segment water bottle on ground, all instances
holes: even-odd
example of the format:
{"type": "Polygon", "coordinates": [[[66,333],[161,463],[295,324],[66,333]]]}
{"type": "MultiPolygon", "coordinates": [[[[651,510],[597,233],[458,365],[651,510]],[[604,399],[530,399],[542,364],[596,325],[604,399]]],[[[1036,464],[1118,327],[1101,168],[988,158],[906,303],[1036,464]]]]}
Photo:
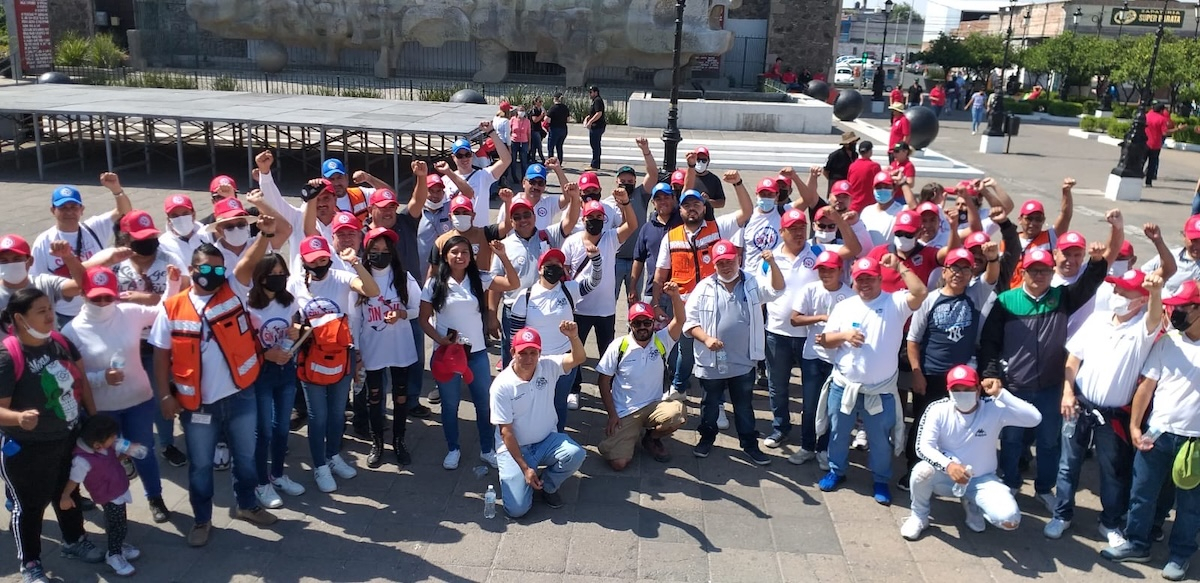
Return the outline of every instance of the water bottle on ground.
{"type": "Polygon", "coordinates": [[[110,368],[117,370],[123,370],[126,364],[126,360],[124,355],[122,351],[118,350],[119,351],[114,352],[110,360],[110,368]]]}
{"type": "Polygon", "coordinates": [[[718,374],[727,374],[729,369],[728,362],[728,354],[726,350],[722,348],[716,352],[716,367],[718,374]]]}
{"type": "Polygon", "coordinates": [[[968,481],[965,483],[961,483],[955,482],[952,489],[953,495],[960,498],[965,495],[970,484],[970,479],[973,478],[973,466],[967,465],[964,470],[968,476],[968,481]]]}
{"type": "Polygon", "coordinates": [[[118,438],[115,443],[115,448],[117,453],[126,455],[133,458],[140,459],[146,458],[150,450],[144,445],[132,442],[124,438],[118,438]]]}
{"type": "Polygon", "coordinates": [[[484,519],[493,519],[496,514],[495,510],[496,498],[496,493],[493,485],[489,485],[484,498],[484,519]]]}

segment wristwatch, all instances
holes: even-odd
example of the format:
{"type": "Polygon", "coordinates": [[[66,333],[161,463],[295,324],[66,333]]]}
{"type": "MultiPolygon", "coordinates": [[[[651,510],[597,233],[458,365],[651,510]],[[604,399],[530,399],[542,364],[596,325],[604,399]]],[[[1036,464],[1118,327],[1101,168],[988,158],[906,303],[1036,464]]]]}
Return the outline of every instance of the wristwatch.
{"type": "Polygon", "coordinates": [[[733,186],[736,187],[742,186],[744,183],[744,181],[740,179],[737,182],[733,183],[733,186]]]}

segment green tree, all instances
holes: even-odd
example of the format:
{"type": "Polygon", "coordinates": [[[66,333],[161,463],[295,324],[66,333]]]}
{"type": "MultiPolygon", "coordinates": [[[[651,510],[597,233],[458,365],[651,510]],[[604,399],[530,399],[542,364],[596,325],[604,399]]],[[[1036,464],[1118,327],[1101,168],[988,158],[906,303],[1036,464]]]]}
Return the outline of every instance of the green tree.
{"type": "MultiPolygon", "coordinates": [[[[1162,89],[1168,89],[1172,104],[1178,97],[1182,89],[1194,83],[1200,76],[1200,64],[1195,57],[1198,48],[1195,41],[1182,39],[1167,31],[1163,38],[1155,68],[1153,87],[1148,88],[1152,94],[1162,89]]],[[[1131,83],[1140,91],[1144,89],[1155,42],[1155,35],[1145,35],[1122,45],[1119,50],[1119,59],[1111,74],[1114,81],[1131,83]]]]}
{"type": "Polygon", "coordinates": [[[972,66],[971,55],[967,50],[961,40],[949,36],[942,32],[930,44],[929,49],[916,54],[915,59],[925,63],[939,65],[946,69],[972,66]]]}
{"type": "Polygon", "coordinates": [[[895,23],[908,23],[910,13],[913,23],[925,23],[924,18],[920,13],[914,10],[910,3],[904,2],[896,4],[892,10],[889,17],[889,21],[895,23]]]}
{"type": "Polygon", "coordinates": [[[1047,46],[1046,41],[1026,48],[1022,51],[1014,61],[1018,65],[1022,67],[1033,76],[1033,80],[1034,84],[1043,84],[1042,78],[1049,75],[1054,69],[1051,57],[1051,47],[1047,46]]]}

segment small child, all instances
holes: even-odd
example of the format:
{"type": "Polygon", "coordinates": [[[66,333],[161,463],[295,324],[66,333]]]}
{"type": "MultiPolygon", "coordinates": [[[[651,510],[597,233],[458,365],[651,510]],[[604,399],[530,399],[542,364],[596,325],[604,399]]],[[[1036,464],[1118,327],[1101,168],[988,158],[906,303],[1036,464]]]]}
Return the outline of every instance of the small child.
{"type": "Polygon", "coordinates": [[[140,551],[124,541],[127,534],[127,518],[125,505],[134,501],[130,492],[130,482],[120,461],[116,446],[118,440],[119,426],[115,418],[102,414],[88,418],[83,424],[80,436],[77,440],[68,481],[58,505],[65,510],[73,507],[74,503],[71,496],[77,487],[82,483],[97,504],[102,505],[105,517],[108,542],[107,564],[120,576],[129,576],[135,574],[135,568],[128,562],[140,557],[140,551]]]}

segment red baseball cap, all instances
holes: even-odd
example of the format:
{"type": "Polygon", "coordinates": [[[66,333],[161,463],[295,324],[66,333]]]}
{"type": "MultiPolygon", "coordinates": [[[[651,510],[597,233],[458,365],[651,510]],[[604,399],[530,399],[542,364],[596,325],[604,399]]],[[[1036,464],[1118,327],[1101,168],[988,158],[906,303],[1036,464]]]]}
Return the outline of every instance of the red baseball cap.
{"type": "Polygon", "coordinates": [[[336,233],[343,230],[348,230],[362,231],[362,226],[361,221],[352,213],[345,211],[339,211],[334,216],[331,222],[331,232],[336,233]]]}
{"type": "Polygon", "coordinates": [[[682,170],[677,170],[672,173],[670,180],[670,184],[673,185],[677,184],[682,185],[686,182],[686,172],[682,170]]]}
{"type": "Polygon", "coordinates": [[[1079,233],[1074,231],[1070,231],[1063,234],[1058,238],[1056,246],[1057,249],[1062,250],[1073,248],[1086,248],[1086,239],[1079,233]]]}
{"type": "Polygon", "coordinates": [[[823,267],[828,268],[840,268],[844,265],[841,258],[837,253],[827,250],[820,253],[813,267],[815,269],[823,267]]]}
{"type": "Polygon", "coordinates": [[[738,248],[729,240],[721,239],[716,242],[712,247],[711,253],[713,261],[728,260],[736,260],[739,256],[738,248]]]}
{"type": "Polygon", "coordinates": [[[834,183],[831,188],[831,195],[835,196],[842,195],[849,195],[851,188],[850,182],[846,180],[839,180],[834,183]]]}
{"type": "Polygon", "coordinates": [[[209,188],[210,194],[218,192],[219,188],[223,186],[229,186],[233,188],[236,193],[237,189],[236,182],[230,176],[224,175],[220,175],[213,178],[210,182],[210,186],[209,188]]]}
{"type": "Polygon", "coordinates": [[[832,211],[832,207],[828,206],[824,206],[816,210],[814,214],[814,221],[818,222],[822,219],[826,217],[832,211]]]}
{"type": "Polygon", "coordinates": [[[457,195],[450,201],[450,212],[453,213],[457,210],[464,208],[471,212],[474,212],[474,207],[471,199],[462,195],[457,195]]]}
{"type": "Polygon", "coordinates": [[[1190,240],[1196,239],[1200,239],[1200,213],[1189,218],[1185,224],[1184,229],[1185,237],[1190,240]]]}
{"type": "Polygon", "coordinates": [[[868,275],[876,277],[881,277],[881,267],[878,261],[871,257],[864,257],[855,261],[852,266],[852,279],[857,279],[861,275],[868,275]]]}
{"type": "Polygon", "coordinates": [[[85,295],[88,299],[92,299],[104,296],[110,296],[115,299],[118,295],[117,286],[117,279],[113,271],[107,267],[98,266],[87,269],[84,289],[85,295]]]}
{"type": "Polygon", "coordinates": [[[970,180],[961,180],[957,185],[956,190],[960,193],[965,192],[972,196],[977,196],[979,193],[975,186],[974,182],[970,180]]]}
{"type": "Polygon", "coordinates": [[[775,177],[775,181],[784,183],[786,187],[790,188],[792,184],[791,178],[785,175],[781,174],[775,177]]]}
{"type": "Polygon", "coordinates": [[[499,102],[499,109],[502,111],[507,112],[511,110],[512,108],[511,104],[506,100],[499,102]]]}
{"type": "Polygon", "coordinates": [[[794,224],[798,223],[807,224],[807,218],[803,210],[792,208],[782,215],[781,222],[782,228],[788,228],[794,224]]]}
{"type": "Polygon", "coordinates": [[[533,207],[529,200],[523,197],[517,197],[512,200],[509,207],[510,214],[515,213],[519,207],[524,208],[533,213],[533,207]]]}
{"type": "Polygon", "coordinates": [[[167,197],[164,201],[164,212],[168,213],[168,214],[181,207],[193,212],[194,214],[194,206],[190,197],[183,194],[174,194],[167,197]]]}
{"type": "Polygon", "coordinates": [[[525,327],[514,333],[512,341],[512,351],[514,355],[522,351],[527,348],[534,348],[541,350],[542,344],[540,334],[533,328],[529,327],[525,327]]]}
{"type": "Polygon", "coordinates": [[[1125,290],[1140,292],[1143,295],[1149,295],[1149,291],[1142,286],[1145,280],[1146,274],[1140,270],[1132,269],[1127,271],[1119,276],[1109,276],[1105,278],[1105,281],[1125,290]]]}
{"type": "Polygon", "coordinates": [[[1029,200],[1022,204],[1020,211],[1019,216],[1026,216],[1035,213],[1040,213],[1044,214],[1045,212],[1043,204],[1039,201],[1035,200],[1029,200]]]}
{"type": "Polygon", "coordinates": [[[605,207],[600,201],[592,200],[584,204],[582,216],[585,218],[593,214],[598,213],[606,217],[607,215],[605,207]]]}
{"type": "Polygon", "coordinates": [[[369,248],[373,240],[381,236],[391,241],[393,245],[397,243],[399,238],[398,234],[394,230],[383,227],[377,227],[368,231],[364,239],[364,248],[369,248]]]}
{"type": "Polygon", "coordinates": [[[369,204],[376,207],[382,208],[394,204],[399,205],[396,194],[392,190],[386,189],[376,189],[371,195],[369,199],[369,204]]]}
{"type": "Polygon", "coordinates": [[[155,228],[153,220],[149,214],[144,211],[138,210],[133,210],[123,216],[119,222],[120,230],[129,234],[132,240],[137,241],[145,240],[157,237],[162,233],[155,228]]]}
{"type": "Polygon", "coordinates": [[[249,213],[245,209],[241,202],[235,198],[229,197],[221,200],[214,204],[214,214],[217,219],[228,219],[240,217],[248,217],[249,213]]]}
{"type": "Polygon", "coordinates": [[[972,249],[983,245],[991,241],[990,237],[984,232],[980,231],[976,231],[969,234],[964,241],[964,247],[968,249],[972,249]]]}
{"type": "Polygon", "coordinates": [[[1132,256],[1134,253],[1134,249],[1132,244],[1129,240],[1125,240],[1122,244],[1119,251],[1118,256],[1119,258],[1123,257],[1127,258],[1132,256]]]}
{"type": "Polygon", "coordinates": [[[436,174],[431,174],[427,176],[426,182],[427,188],[444,188],[445,186],[440,175],[436,174]]]}
{"type": "Polygon", "coordinates": [[[631,305],[628,310],[627,316],[627,320],[631,322],[639,318],[655,319],[655,315],[654,311],[649,304],[642,302],[638,302],[631,305]]]}
{"type": "Polygon", "coordinates": [[[964,365],[958,365],[947,372],[946,379],[946,385],[948,389],[954,387],[965,386],[974,387],[979,384],[979,378],[977,372],[971,367],[964,365]]]}
{"type": "Polygon", "coordinates": [[[1163,304],[1173,306],[1177,306],[1193,304],[1200,304],[1200,288],[1195,280],[1188,279],[1182,284],[1176,294],[1163,300],[1163,304]]]}
{"type": "Polygon", "coordinates": [[[931,201],[927,201],[922,203],[917,207],[916,211],[918,215],[927,213],[933,213],[936,215],[940,215],[940,210],[937,204],[936,204],[931,201]]]}
{"type": "Polygon", "coordinates": [[[696,148],[695,153],[697,157],[702,157],[700,156],[711,158],[710,152],[709,152],[708,148],[704,146],[699,146],[701,147],[696,148]]]}
{"type": "Polygon", "coordinates": [[[1036,249],[1025,254],[1022,263],[1022,268],[1026,269],[1035,264],[1041,264],[1052,268],[1056,265],[1051,253],[1041,249],[1036,249]]]}
{"type": "Polygon", "coordinates": [[[317,235],[313,235],[303,239],[300,246],[301,252],[301,257],[304,262],[311,263],[323,257],[328,258],[332,257],[329,244],[324,237],[317,235]]]}
{"type": "Polygon", "coordinates": [[[900,233],[916,233],[920,225],[920,215],[914,211],[908,210],[900,212],[896,217],[893,227],[893,232],[900,233]]]}
{"type": "Polygon", "coordinates": [[[31,251],[28,242],[21,236],[14,234],[0,236],[0,252],[6,251],[10,251],[18,253],[27,257],[31,256],[31,251]]]}
{"type": "Polygon", "coordinates": [[[975,268],[975,259],[973,254],[965,248],[957,248],[950,251],[947,255],[944,261],[944,266],[948,267],[960,261],[966,261],[971,268],[975,268]]]}
{"type": "Polygon", "coordinates": [[[553,259],[557,260],[559,264],[566,265],[566,258],[564,252],[558,249],[549,249],[542,254],[538,262],[538,269],[540,270],[548,260],[553,259]]]}
{"type": "Polygon", "coordinates": [[[885,171],[877,172],[874,178],[873,184],[877,185],[880,184],[884,184],[888,186],[892,186],[894,184],[893,180],[892,175],[885,171]]]}
{"type": "Polygon", "coordinates": [[[581,191],[584,191],[590,188],[600,189],[600,183],[597,175],[593,172],[585,172],[579,177],[578,185],[581,191]]]}
{"type": "Polygon", "coordinates": [[[767,176],[760,181],[756,189],[756,193],[760,193],[766,191],[774,194],[778,194],[778,187],[775,180],[767,176]]]}

